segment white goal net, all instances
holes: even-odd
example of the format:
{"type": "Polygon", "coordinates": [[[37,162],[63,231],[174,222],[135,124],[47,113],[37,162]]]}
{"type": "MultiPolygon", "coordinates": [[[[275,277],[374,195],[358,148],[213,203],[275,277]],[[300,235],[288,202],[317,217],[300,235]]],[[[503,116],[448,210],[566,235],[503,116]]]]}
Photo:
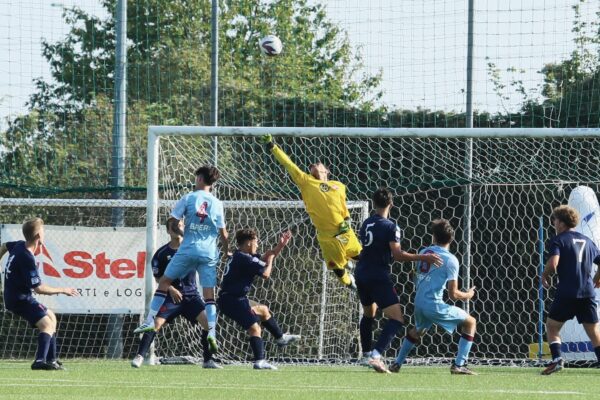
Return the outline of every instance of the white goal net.
{"type": "MultiPolygon", "coordinates": [[[[360,356],[358,333],[359,305],[357,297],[341,289],[335,281],[322,272],[321,256],[315,238],[315,232],[303,207],[283,207],[245,208],[243,202],[287,202],[300,200],[299,192],[284,169],[257,141],[258,136],[273,132],[277,144],[304,170],[314,161],[322,161],[331,169],[332,178],[347,184],[348,200],[353,204],[368,204],[372,191],[385,185],[396,192],[391,217],[395,219],[403,231],[402,248],[413,252],[430,243],[428,228],[431,219],[447,218],[456,229],[456,239],[451,248],[461,261],[461,286],[477,285],[477,297],[469,304],[456,303],[469,309],[479,322],[474,358],[481,360],[510,360],[517,362],[538,357],[536,347],[544,333],[539,324],[549,294],[540,292],[537,279],[540,264],[539,233],[542,216],[544,239],[553,234],[547,217],[555,205],[566,203],[571,190],[578,185],[587,185],[597,192],[599,181],[595,167],[600,144],[597,130],[521,129],[429,129],[415,130],[407,129],[150,127],[149,189],[157,194],[154,200],[175,200],[191,189],[193,170],[200,165],[217,163],[223,176],[215,188],[218,197],[228,202],[239,202],[240,206],[229,208],[226,217],[230,234],[243,227],[256,227],[266,249],[286,227],[294,227],[295,236],[290,247],[277,261],[276,271],[269,282],[258,284],[251,297],[270,306],[285,330],[304,335],[300,345],[282,352],[268,346],[269,357],[294,360],[331,360],[344,363],[360,356]],[[325,315],[320,303],[326,301],[325,315]]],[[[246,335],[223,316],[219,321],[219,335],[225,343],[223,358],[233,360],[249,359],[246,335]]],[[[426,336],[415,357],[427,359],[452,357],[455,351],[454,340],[439,329],[426,336]]],[[[413,308],[412,265],[395,263],[393,267],[397,290],[409,318],[413,308]]],[[[163,220],[169,210],[150,207],[151,220],[163,220]]],[[[356,229],[365,217],[365,209],[361,206],[352,211],[356,229]]],[[[397,338],[387,356],[392,356],[399,343],[397,338]]]]}
{"type": "MultiPolygon", "coordinates": [[[[395,194],[392,216],[403,230],[402,248],[413,252],[430,242],[427,227],[432,218],[446,217],[456,229],[457,237],[451,248],[462,262],[461,286],[475,285],[478,289],[475,299],[466,305],[479,322],[473,355],[476,361],[511,360],[515,363],[537,357],[536,345],[545,338],[539,323],[552,291],[540,293],[537,279],[540,264],[539,235],[541,217],[544,240],[554,233],[547,218],[553,206],[566,203],[575,186],[585,185],[598,192],[600,183],[596,168],[600,145],[596,130],[525,130],[493,137],[493,132],[474,130],[471,136],[449,132],[347,130],[326,136],[318,129],[294,133],[281,129],[275,140],[301,168],[319,159],[328,165],[334,177],[348,186],[348,204],[356,229],[369,212],[369,197],[380,185],[392,188],[395,194]]],[[[8,229],[33,216],[41,216],[53,229],[46,239],[72,251],[85,252],[65,262],[65,254],[49,249],[62,278],[69,267],[76,276],[85,275],[89,264],[89,282],[78,287],[89,297],[92,288],[100,298],[119,281],[131,279],[130,296],[118,297],[111,312],[104,301],[87,302],[85,307],[59,313],[59,340],[62,357],[133,357],[139,338],[131,332],[138,323],[146,299],[153,294],[139,275],[140,253],[154,250],[168,239],[161,228],[174,201],[192,188],[193,170],[200,165],[214,162],[214,136],[203,135],[205,128],[160,127],[160,140],[150,140],[150,159],[154,153],[157,161],[149,163],[149,201],[123,201],[80,199],[0,199],[1,241],[11,240],[18,235],[8,229]],[[126,207],[123,227],[112,227],[112,209],[126,207]],[[139,241],[120,251],[122,237],[140,235],[139,241]],[[77,245],[68,243],[63,237],[75,238],[77,245]]],[[[269,305],[283,329],[303,336],[299,344],[280,351],[265,333],[268,357],[277,361],[312,362],[350,362],[360,355],[358,332],[360,309],[356,295],[340,287],[333,275],[324,270],[313,227],[305,211],[298,191],[283,168],[257,142],[255,137],[270,130],[263,128],[246,129],[208,128],[218,136],[218,165],[223,175],[214,191],[225,203],[229,233],[246,226],[258,229],[263,249],[270,247],[283,229],[292,228],[295,237],[278,259],[271,280],[258,282],[250,297],[269,305]]],[[[35,334],[28,335],[27,322],[0,308],[0,357],[6,359],[30,359],[35,351],[35,334]]],[[[155,352],[157,357],[202,356],[199,329],[181,320],[157,335],[155,352]]],[[[245,333],[225,317],[219,317],[220,360],[235,362],[249,360],[250,354],[245,333]]],[[[438,329],[426,336],[414,356],[429,360],[454,356],[453,338],[438,329]]],[[[412,314],[413,287],[410,263],[392,265],[398,293],[409,319],[412,314]]],[[[582,342],[573,338],[571,357],[576,358],[582,342]]],[[[397,338],[386,356],[392,356],[399,343],[397,338]]]]}

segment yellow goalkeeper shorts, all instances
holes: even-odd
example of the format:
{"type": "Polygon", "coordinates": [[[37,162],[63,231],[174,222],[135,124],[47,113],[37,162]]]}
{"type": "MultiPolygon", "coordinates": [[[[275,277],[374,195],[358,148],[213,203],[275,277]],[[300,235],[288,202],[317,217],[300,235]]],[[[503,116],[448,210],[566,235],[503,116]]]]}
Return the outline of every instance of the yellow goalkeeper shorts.
{"type": "Polygon", "coordinates": [[[344,269],[349,260],[358,257],[362,249],[362,248],[353,230],[349,230],[348,232],[336,236],[324,235],[318,235],[317,239],[322,252],[322,255],[328,269],[344,269]]]}

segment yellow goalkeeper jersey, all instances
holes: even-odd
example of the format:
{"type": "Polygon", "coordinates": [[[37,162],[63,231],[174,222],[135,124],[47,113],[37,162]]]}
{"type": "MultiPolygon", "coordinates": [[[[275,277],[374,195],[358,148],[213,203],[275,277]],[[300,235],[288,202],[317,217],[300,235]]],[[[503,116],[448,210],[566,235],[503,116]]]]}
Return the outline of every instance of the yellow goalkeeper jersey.
{"type": "Polygon", "coordinates": [[[300,190],[305,207],[318,234],[335,235],[339,231],[339,226],[345,218],[349,217],[349,213],[346,205],[346,186],[340,182],[331,180],[326,182],[316,179],[311,175],[300,170],[286,154],[276,145],[272,149],[273,154],[277,160],[288,172],[294,182],[300,190]]]}

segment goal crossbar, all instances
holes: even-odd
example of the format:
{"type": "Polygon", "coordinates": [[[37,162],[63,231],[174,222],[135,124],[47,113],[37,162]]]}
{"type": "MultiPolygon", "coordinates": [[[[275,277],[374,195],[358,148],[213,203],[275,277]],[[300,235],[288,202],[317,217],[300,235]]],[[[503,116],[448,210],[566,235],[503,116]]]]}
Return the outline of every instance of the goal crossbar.
{"type": "MultiPolygon", "coordinates": [[[[88,207],[111,208],[146,208],[148,200],[127,200],[105,199],[62,199],[40,198],[0,198],[0,206],[32,206],[55,207],[88,207]]],[[[301,201],[282,201],[275,200],[271,201],[257,200],[241,200],[237,201],[223,201],[224,208],[245,208],[249,209],[268,208],[277,208],[300,209],[304,208],[304,203],[301,201]]],[[[364,201],[347,201],[347,209],[363,209],[369,205],[364,201]]],[[[158,203],[159,207],[164,207],[171,208],[176,204],[177,200],[160,200],[158,203]]]]}
{"type": "Polygon", "coordinates": [[[575,139],[600,137],[600,128],[357,128],[293,127],[237,127],[191,126],[155,126],[151,125],[148,129],[149,136],[176,136],[187,135],[210,136],[260,136],[269,134],[278,136],[307,137],[362,137],[381,138],[385,137],[408,138],[536,138],[571,138],[575,139]]]}
{"type": "MultiPolygon", "coordinates": [[[[352,214],[363,221],[368,215],[367,195],[375,187],[387,186],[399,191],[399,201],[393,211],[400,226],[407,227],[407,248],[421,248],[427,240],[427,227],[432,219],[441,217],[451,221],[457,230],[456,251],[461,260],[461,281],[469,283],[494,279],[498,273],[493,266],[498,257],[510,257],[510,266],[517,278],[526,283],[531,274],[520,267],[534,263],[536,250],[531,247],[531,221],[547,211],[548,205],[566,201],[563,185],[586,184],[597,190],[597,175],[590,162],[600,147],[600,128],[317,128],[270,127],[149,126],[148,131],[148,244],[155,244],[154,228],[162,205],[162,197],[179,198],[188,188],[180,186],[191,172],[189,160],[217,165],[230,176],[222,194],[229,199],[263,198],[271,200],[264,206],[277,207],[278,199],[288,199],[283,207],[303,209],[303,202],[292,203],[298,197],[286,174],[272,168],[278,165],[259,144],[257,138],[269,134],[284,140],[277,140],[292,160],[303,165],[323,159],[335,166],[336,178],[350,186],[350,191],[367,205],[352,214]],[[511,221],[516,218],[523,223],[508,228],[500,221],[511,221]],[[507,228],[517,232],[507,239],[507,228]],[[490,265],[490,268],[472,268],[472,265],[490,265]]],[[[292,316],[285,322],[311,329],[312,345],[307,347],[307,353],[319,360],[331,357],[347,358],[346,348],[357,352],[355,324],[348,324],[342,334],[341,324],[354,319],[353,311],[327,281],[328,274],[322,270],[318,275],[312,262],[319,258],[315,242],[299,244],[308,256],[296,254],[287,261],[294,266],[285,277],[290,286],[281,291],[296,296],[299,291],[304,299],[311,295],[311,304],[320,304],[305,321],[299,323],[297,317],[306,307],[297,301],[281,302],[292,316]],[[349,340],[340,345],[342,337],[349,340]]],[[[529,336],[522,334],[502,344],[511,346],[509,351],[501,351],[491,343],[485,349],[485,359],[529,357],[529,336]]],[[[251,219],[264,217],[266,231],[274,235],[282,226],[282,222],[269,220],[270,215],[289,222],[289,214],[242,211],[237,226],[246,226],[251,219]]],[[[474,313],[488,320],[484,332],[490,337],[497,335],[497,320],[490,317],[494,299],[489,298],[474,304],[474,313]]],[[[516,299],[532,294],[525,284],[501,288],[516,299]]],[[[436,347],[436,353],[421,352],[430,355],[448,354],[451,348],[439,345],[438,333],[427,339],[436,347]]],[[[411,289],[404,271],[397,270],[394,277],[402,288],[411,289]]],[[[530,329],[527,317],[520,320],[519,332],[530,329]]],[[[304,228],[303,235],[313,232],[304,228]]]]}

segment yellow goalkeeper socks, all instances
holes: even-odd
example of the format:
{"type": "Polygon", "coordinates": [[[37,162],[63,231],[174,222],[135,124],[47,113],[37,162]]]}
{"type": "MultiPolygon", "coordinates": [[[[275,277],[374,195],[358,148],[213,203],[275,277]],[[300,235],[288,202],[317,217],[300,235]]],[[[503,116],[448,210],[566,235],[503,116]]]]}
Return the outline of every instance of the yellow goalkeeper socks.
{"type": "Polygon", "coordinates": [[[338,277],[338,278],[341,283],[346,286],[351,288],[356,289],[356,286],[354,281],[353,276],[351,276],[345,268],[336,268],[331,271],[338,277]]]}
{"type": "Polygon", "coordinates": [[[343,275],[339,277],[340,282],[346,286],[350,286],[352,283],[352,281],[347,271],[344,270],[343,275]]]}

